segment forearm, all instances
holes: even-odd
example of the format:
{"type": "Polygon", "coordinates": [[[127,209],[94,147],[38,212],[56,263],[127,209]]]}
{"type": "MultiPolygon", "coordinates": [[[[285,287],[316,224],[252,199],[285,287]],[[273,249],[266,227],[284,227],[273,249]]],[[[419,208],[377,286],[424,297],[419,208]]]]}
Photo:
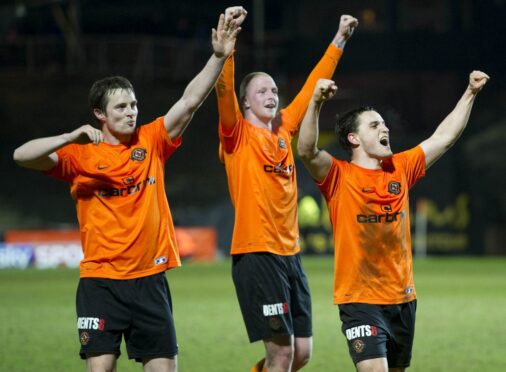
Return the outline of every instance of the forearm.
{"type": "Polygon", "coordinates": [[[313,89],[317,81],[322,78],[331,79],[334,73],[338,63],[342,55],[342,50],[337,48],[333,45],[330,45],[321,59],[310,74],[301,90],[295,98],[285,110],[291,119],[297,124],[301,121],[312,95],[313,89]]]}
{"type": "Polygon", "coordinates": [[[313,69],[307,79],[299,95],[303,97],[306,102],[309,101],[312,95],[313,89],[317,81],[322,78],[327,79],[331,79],[340,60],[342,55],[343,51],[332,44],[327,49],[324,55],[313,69]]]}
{"type": "Polygon", "coordinates": [[[311,100],[309,104],[301,125],[299,132],[299,136],[297,148],[299,156],[304,159],[309,160],[315,157],[318,152],[317,143],[319,134],[318,125],[318,121],[321,104],[311,100]]]}
{"type": "Polygon", "coordinates": [[[54,163],[49,156],[59,149],[71,143],[68,133],[56,136],[41,138],[32,140],[22,145],[15,150],[13,156],[14,161],[19,165],[28,168],[41,169],[49,167],[54,163]]]}
{"type": "Polygon", "coordinates": [[[240,113],[239,107],[235,93],[234,70],[234,61],[233,56],[230,56],[225,63],[222,71],[215,86],[215,90],[217,97],[218,109],[221,125],[228,129],[232,128],[237,123],[240,113]]]}
{"type": "Polygon", "coordinates": [[[451,113],[440,123],[433,135],[433,137],[438,139],[439,141],[443,141],[447,147],[452,146],[462,133],[467,125],[474,102],[477,94],[472,92],[468,87],[451,113]]]}
{"type": "Polygon", "coordinates": [[[439,125],[433,134],[427,139],[420,144],[425,154],[427,169],[431,167],[457,140],[467,125],[471,111],[475,98],[476,93],[474,93],[468,88],[463,95],[453,110],[439,125]]]}
{"type": "Polygon", "coordinates": [[[298,153],[304,165],[309,172],[312,178],[319,182],[323,181],[330,169],[332,162],[332,157],[326,151],[318,149],[317,145],[318,137],[318,118],[322,103],[322,101],[318,102],[311,100],[301,126],[299,133],[299,138],[297,147],[298,153]]]}
{"type": "Polygon", "coordinates": [[[182,135],[182,134],[191,120],[195,112],[200,106],[208,95],[216,82],[225,61],[225,57],[219,58],[213,54],[204,67],[191,81],[187,86],[181,98],[173,105],[165,116],[164,125],[170,138],[175,139],[182,135]]]}
{"type": "Polygon", "coordinates": [[[183,94],[182,99],[185,103],[186,108],[192,113],[197,110],[208,95],[216,82],[225,62],[225,57],[217,57],[213,54],[204,67],[187,86],[183,94]]]}
{"type": "Polygon", "coordinates": [[[332,39],[332,44],[336,47],[342,49],[344,49],[347,40],[338,32],[335,36],[333,40],[332,39]]]}
{"type": "Polygon", "coordinates": [[[332,42],[333,44],[342,49],[343,49],[346,44],[347,40],[351,37],[355,29],[358,25],[358,20],[354,17],[350,15],[342,15],[340,19],[339,27],[337,32],[332,42]]]}

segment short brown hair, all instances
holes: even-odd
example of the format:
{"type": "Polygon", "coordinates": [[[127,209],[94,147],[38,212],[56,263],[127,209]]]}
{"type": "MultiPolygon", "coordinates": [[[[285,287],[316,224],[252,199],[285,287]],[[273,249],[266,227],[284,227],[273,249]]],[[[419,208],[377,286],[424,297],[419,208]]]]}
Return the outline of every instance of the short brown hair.
{"type": "Polygon", "coordinates": [[[367,106],[363,106],[344,113],[336,117],[337,121],[335,127],[335,132],[337,136],[339,142],[342,148],[350,155],[352,155],[352,144],[348,140],[348,134],[357,132],[359,123],[358,118],[363,112],[372,111],[378,112],[374,108],[367,106]]]}
{"type": "Polygon", "coordinates": [[[88,99],[90,108],[92,112],[92,116],[97,120],[93,112],[94,109],[98,109],[105,113],[108,101],[108,97],[111,92],[115,90],[120,89],[126,90],[135,93],[133,86],[129,80],[121,76],[110,76],[97,81],[95,81],[90,89],[88,99]]]}

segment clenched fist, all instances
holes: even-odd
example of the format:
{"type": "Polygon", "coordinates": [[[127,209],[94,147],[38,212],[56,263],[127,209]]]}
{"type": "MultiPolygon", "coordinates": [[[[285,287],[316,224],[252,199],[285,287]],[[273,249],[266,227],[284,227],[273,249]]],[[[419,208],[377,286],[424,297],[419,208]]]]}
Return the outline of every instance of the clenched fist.
{"type": "Polygon", "coordinates": [[[315,102],[319,103],[324,102],[328,100],[334,96],[338,89],[334,81],[326,79],[319,79],[316,84],[313,94],[313,98],[315,102]]]}
{"type": "Polygon", "coordinates": [[[479,92],[488,81],[490,78],[487,74],[481,71],[472,71],[469,77],[469,89],[475,94],[479,92]]]}

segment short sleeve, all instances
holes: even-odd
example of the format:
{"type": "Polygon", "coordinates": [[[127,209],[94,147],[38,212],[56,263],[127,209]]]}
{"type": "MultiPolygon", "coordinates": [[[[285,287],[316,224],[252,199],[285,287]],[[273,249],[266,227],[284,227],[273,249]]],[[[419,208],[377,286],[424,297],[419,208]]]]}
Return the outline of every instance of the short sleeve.
{"type": "Polygon", "coordinates": [[[79,145],[72,144],[64,147],[56,151],[56,153],[58,156],[58,161],[57,165],[53,168],[43,173],[50,176],[67,182],[72,183],[73,180],[79,173],[80,168],[78,158],[79,160],[79,145]]]}
{"type": "Polygon", "coordinates": [[[334,194],[337,189],[338,184],[342,171],[341,167],[337,159],[333,158],[331,166],[328,173],[324,179],[320,182],[316,182],[317,185],[326,199],[328,201],[333,198],[334,194]]]}
{"type": "Polygon", "coordinates": [[[175,139],[171,139],[164,125],[164,116],[158,118],[152,122],[144,125],[140,127],[141,135],[145,136],[150,139],[148,140],[155,145],[154,146],[161,159],[165,161],[169,158],[182,143],[182,137],[180,136],[175,139]]]}
{"type": "Polygon", "coordinates": [[[425,176],[426,168],[426,163],[425,154],[420,146],[416,146],[416,147],[398,154],[401,160],[403,166],[405,170],[409,189],[420,179],[425,176]]]}
{"type": "Polygon", "coordinates": [[[232,153],[238,150],[239,144],[242,139],[244,130],[244,126],[248,124],[244,122],[244,120],[241,114],[238,120],[237,124],[230,130],[223,130],[225,129],[220,123],[219,128],[219,137],[222,148],[226,153],[232,153]]]}

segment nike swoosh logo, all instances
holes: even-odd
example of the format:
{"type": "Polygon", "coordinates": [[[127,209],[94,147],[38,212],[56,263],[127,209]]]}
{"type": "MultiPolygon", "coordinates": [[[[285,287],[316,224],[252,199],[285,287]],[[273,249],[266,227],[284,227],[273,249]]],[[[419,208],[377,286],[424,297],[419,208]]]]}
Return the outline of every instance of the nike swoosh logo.
{"type": "Polygon", "coordinates": [[[108,167],[108,165],[98,165],[97,168],[98,170],[102,170],[108,167]]]}
{"type": "Polygon", "coordinates": [[[371,193],[375,192],[375,188],[373,187],[366,187],[361,190],[365,193],[371,193]]]}

